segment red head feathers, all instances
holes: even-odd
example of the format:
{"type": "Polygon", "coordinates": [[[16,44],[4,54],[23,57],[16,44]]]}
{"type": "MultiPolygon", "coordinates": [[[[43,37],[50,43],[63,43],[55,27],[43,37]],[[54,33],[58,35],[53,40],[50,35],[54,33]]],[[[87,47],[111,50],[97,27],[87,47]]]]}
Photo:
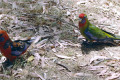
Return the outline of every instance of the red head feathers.
{"type": "Polygon", "coordinates": [[[81,18],[81,19],[85,17],[87,15],[83,13],[81,13],[80,15],[79,13],[79,18],[81,18]]]}
{"type": "Polygon", "coordinates": [[[84,27],[86,23],[87,17],[87,15],[83,13],[79,14],[79,28],[84,27]]]}

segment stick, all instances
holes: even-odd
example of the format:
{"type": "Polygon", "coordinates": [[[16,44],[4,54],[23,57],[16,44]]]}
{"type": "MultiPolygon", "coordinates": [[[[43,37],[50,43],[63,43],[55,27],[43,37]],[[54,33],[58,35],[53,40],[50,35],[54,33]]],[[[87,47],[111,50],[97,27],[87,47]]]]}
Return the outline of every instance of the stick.
{"type": "Polygon", "coordinates": [[[70,70],[64,65],[56,62],[56,64],[64,68],[69,72],[71,72],[71,70],[70,70]]]}

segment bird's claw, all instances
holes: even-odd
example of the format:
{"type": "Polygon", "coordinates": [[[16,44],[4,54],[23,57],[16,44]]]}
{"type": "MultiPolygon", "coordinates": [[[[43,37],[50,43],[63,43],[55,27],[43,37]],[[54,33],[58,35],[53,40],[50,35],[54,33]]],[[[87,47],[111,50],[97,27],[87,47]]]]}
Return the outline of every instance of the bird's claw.
{"type": "Polygon", "coordinates": [[[82,44],[85,45],[89,45],[93,43],[91,42],[90,42],[87,40],[85,41],[83,41],[82,44]]]}

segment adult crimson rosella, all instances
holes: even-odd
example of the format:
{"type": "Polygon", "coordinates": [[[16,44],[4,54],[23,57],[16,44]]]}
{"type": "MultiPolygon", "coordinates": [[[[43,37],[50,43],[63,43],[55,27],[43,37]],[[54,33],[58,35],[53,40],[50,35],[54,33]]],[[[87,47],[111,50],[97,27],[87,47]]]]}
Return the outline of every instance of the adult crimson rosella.
{"type": "Polygon", "coordinates": [[[0,30],[0,50],[2,54],[3,55],[8,59],[5,61],[5,65],[10,65],[16,58],[22,54],[24,54],[25,53],[27,49],[33,41],[32,39],[24,40],[20,40],[12,41],[9,37],[6,31],[2,30],[0,30]]]}
{"type": "Polygon", "coordinates": [[[115,35],[111,33],[101,29],[90,23],[88,19],[86,14],[82,13],[79,15],[79,27],[81,34],[85,37],[87,41],[94,42],[94,41],[99,42],[107,43],[111,43],[115,45],[117,44],[113,41],[116,40],[120,40],[120,36],[115,35]]]}

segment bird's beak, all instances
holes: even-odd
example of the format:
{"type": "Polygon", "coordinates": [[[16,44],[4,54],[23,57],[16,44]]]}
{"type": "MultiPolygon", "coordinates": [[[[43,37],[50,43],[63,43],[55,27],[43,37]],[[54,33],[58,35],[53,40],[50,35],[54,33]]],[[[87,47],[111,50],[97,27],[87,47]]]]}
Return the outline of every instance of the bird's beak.
{"type": "Polygon", "coordinates": [[[82,22],[82,20],[83,19],[79,18],[79,22],[82,22]]]}

